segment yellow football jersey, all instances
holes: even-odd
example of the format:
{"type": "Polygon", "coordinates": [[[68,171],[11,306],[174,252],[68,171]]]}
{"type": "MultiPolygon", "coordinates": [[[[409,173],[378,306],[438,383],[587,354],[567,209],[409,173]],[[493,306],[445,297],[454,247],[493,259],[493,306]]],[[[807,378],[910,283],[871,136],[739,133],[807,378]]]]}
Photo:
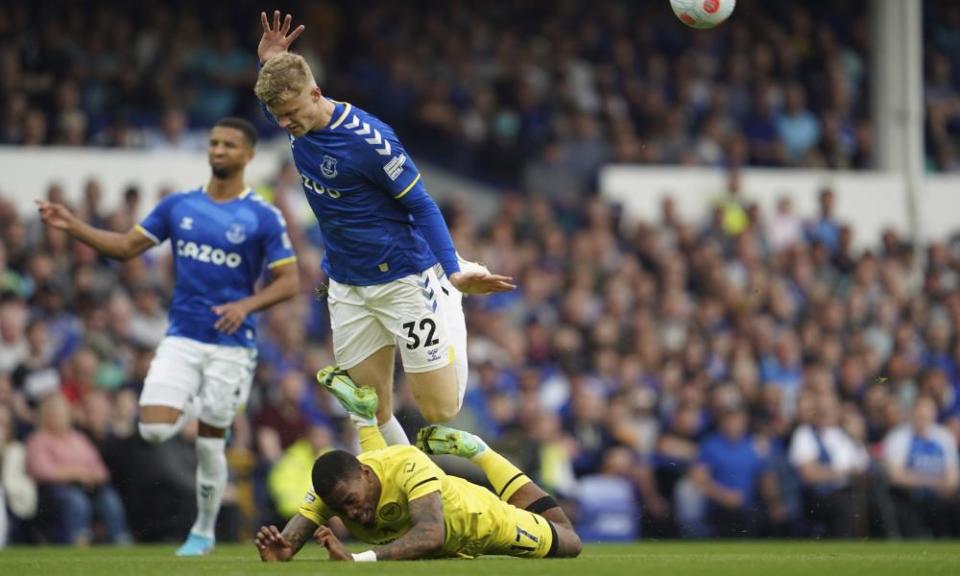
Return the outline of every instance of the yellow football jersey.
{"type": "MultiPolygon", "coordinates": [[[[358,456],[360,462],[371,467],[381,483],[381,495],[376,510],[376,525],[368,528],[342,517],[343,522],[354,537],[366,543],[380,545],[392,542],[411,528],[409,502],[437,491],[441,493],[445,526],[444,546],[437,556],[475,556],[483,554],[504,554],[545,557],[552,544],[553,536],[549,523],[540,516],[514,507],[500,500],[488,490],[460,478],[447,475],[422,452],[413,446],[392,446],[382,449],[363,453],[358,456]]],[[[317,524],[322,524],[335,515],[311,489],[307,493],[299,514],[317,524]]]]}

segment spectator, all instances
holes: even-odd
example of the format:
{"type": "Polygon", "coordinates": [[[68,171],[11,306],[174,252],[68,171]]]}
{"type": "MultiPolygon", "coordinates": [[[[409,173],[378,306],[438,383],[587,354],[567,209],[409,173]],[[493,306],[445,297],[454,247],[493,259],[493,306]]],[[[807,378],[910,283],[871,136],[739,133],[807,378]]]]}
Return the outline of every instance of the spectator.
{"type": "Polygon", "coordinates": [[[36,407],[43,398],[60,391],[60,375],[52,363],[53,350],[49,348],[48,328],[46,322],[39,320],[33,320],[26,326],[26,334],[28,346],[27,355],[12,373],[11,378],[15,391],[25,399],[31,410],[36,407]]]}
{"type": "Polygon", "coordinates": [[[787,161],[793,164],[799,164],[803,162],[808,152],[816,145],[820,138],[820,129],[818,120],[812,112],[806,107],[806,92],[802,85],[794,83],[788,86],[786,93],[786,111],[776,119],[776,126],[779,137],[784,144],[787,161]]]}
{"type": "Polygon", "coordinates": [[[23,301],[0,293],[0,375],[9,375],[27,356],[29,348],[24,332],[27,315],[27,310],[23,301]]]}
{"type": "Polygon", "coordinates": [[[679,501],[678,486],[685,477],[691,465],[695,462],[699,449],[697,441],[702,429],[702,419],[699,407],[691,402],[679,408],[669,419],[669,424],[658,438],[656,450],[648,463],[641,468],[640,486],[645,508],[650,510],[649,521],[643,521],[650,535],[662,537],[675,537],[679,535],[678,517],[676,512],[679,501]]]}
{"type": "Polygon", "coordinates": [[[160,291],[157,287],[138,285],[133,288],[133,309],[130,317],[129,334],[134,343],[140,346],[151,350],[156,349],[166,332],[168,321],[162,304],[160,291]]]}
{"type": "Polygon", "coordinates": [[[762,496],[771,519],[778,523],[784,520],[785,512],[776,492],[776,482],[769,465],[769,446],[766,441],[748,434],[748,417],[743,407],[736,403],[724,408],[720,416],[718,432],[706,437],[701,445],[697,461],[691,469],[691,476],[698,487],[708,500],[706,520],[714,537],[756,537],[760,532],[763,511],[758,502],[758,496],[762,496]]]}
{"type": "Polygon", "coordinates": [[[854,535],[852,483],[858,475],[865,471],[867,464],[867,455],[863,447],[855,442],[839,425],[839,402],[831,391],[812,392],[810,423],[799,426],[794,433],[790,444],[789,461],[796,470],[801,482],[804,514],[814,532],[834,537],[850,537],[854,535]]]}
{"type": "Polygon", "coordinates": [[[97,379],[100,368],[100,359],[97,354],[92,348],[85,347],[76,351],[69,360],[65,373],[62,388],[65,397],[72,405],[81,402],[86,395],[97,388],[97,379]]]}
{"type": "Polygon", "coordinates": [[[826,246],[831,255],[835,254],[839,246],[839,240],[840,224],[836,221],[833,213],[834,209],[835,195],[833,189],[826,187],[821,190],[818,198],[820,210],[818,218],[808,225],[807,233],[808,239],[812,242],[819,242],[826,246]]]}
{"type": "MultiPolygon", "coordinates": [[[[553,14],[526,2],[500,5],[496,24],[470,2],[413,3],[433,14],[424,22],[410,6],[374,0],[364,19],[348,18],[350,7],[336,6],[317,58],[338,62],[324,81],[344,87],[343,97],[392,121],[418,156],[495,184],[519,188],[488,226],[454,204],[445,208],[459,243],[523,280],[509,301],[467,301],[472,338],[495,351],[495,362],[475,362],[463,416],[477,415],[479,431],[514,445],[526,469],[561,493],[579,493],[570,469],[615,473],[617,485],[642,493],[644,535],[662,536],[693,532],[683,521],[695,507],[689,473],[714,422],[704,396],[729,380],[737,386],[756,437],[769,437],[771,468],[789,448],[793,430],[799,447],[814,418],[809,403],[822,394],[844,395],[843,426],[853,446],[880,443],[919,394],[935,396],[941,423],[960,437],[959,263],[947,238],[937,238],[921,284],[900,241],[889,235],[878,251],[859,248],[879,243],[835,219],[833,191],[822,190],[819,212],[800,235],[793,206],[771,213],[736,197],[702,229],[664,204],[664,223],[632,225],[592,194],[598,163],[610,160],[635,163],[680,162],[729,168],[753,163],[864,168],[872,162],[873,136],[865,116],[872,100],[870,70],[862,66],[870,51],[853,11],[836,10],[829,0],[790,4],[791,18],[779,17],[783,2],[755,2],[703,44],[678,42],[653,3],[629,3],[582,18],[583,2],[561,3],[553,14]],[[648,393],[641,414],[624,405],[640,388],[648,393]],[[410,46],[431,57],[412,58],[410,46]],[[401,55],[385,62],[384,50],[401,55]]],[[[119,444],[126,469],[114,476],[138,540],[161,540],[188,528],[193,515],[192,449],[181,437],[158,448],[132,441],[137,395],[157,333],[156,306],[169,286],[168,255],[162,248],[117,270],[55,234],[41,234],[0,198],[0,407],[14,408],[14,436],[22,442],[33,423],[25,398],[10,385],[10,374],[41,347],[45,367],[61,366],[78,424],[102,445],[119,444]]],[[[0,51],[0,142],[182,147],[214,107],[261,118],[249,109],[254,37],[200,34],[223,14],[179,1],[135,8],[136,19],[95,7],[47,11],[44,4],[7,0],[14,13],[60,31],[22,42],[30,27],[12,33],[0,51]]],[[[302,437],[302,419],[330,424],[336,445],[353,442],[325,394],[296,393],[293,383],[328,362],[325,305],[306,294],[293,306],[262,319],[258,388],[249,416],[277,411],[296,416],[254,428],[266,492],[266,477],[287,446],[302,437]]],[[[958,166],[958,78],[955,61],[960,8],[942,0],[925,1],[927,160],[931,171],[958,166]]],[[[783,501],[799,512],[795,483],[812,492],[798,467],[778,470],[783,501]]],[[[137,187],[120,210],[109,215],[92,203],[107,225],[126,230],[136,221],[137,187]]],[[[300,176],[288,169],[271,189],[296,191],[286,212],[296,214],[300,176]]],[[[230,459],[240,498],[249,461],[237,452],[230,459]]],[[[318,285],[323,282],[319,252],[303,260],[318,285]]],[[[296,247],[314,253],[312,231],[292,235],[296,247]]],[[[242,444],[245,415],[233,435],[242,444]]],[[[70,191],[53,185],[51,201],[70,191]]],[[[857,493],[856,473],[843,484],[857,493]]],[[[410,394],[400,379],[398,400],[410,394]]]]}
{"type": "Polygon", "coordinates": [[[958,495],[960,472],[956,439],[946,428],[936,423],[936,402],[928,396],[922,395],[916,399],[909,421],[899,426],[889,433],[883,442],[883,457],[890,484],[890,492],[895,504],[901,534],[906,537],[957,536],[960,525],[960,501],[958,495]]]}
{"type": "Polygon", "coordinates": [[[110,483],[109,473],[92,443],[72,427],[69,406],[65,398],[57,394],[48,397],[40,405],[40,428],[28,438],[26,446],[28,472],[41,488],[41,513],[47,518],[58,517],[62,522],[62,542],[79,546],[89,545],[93,539],[92,522],[95,515],[104,525],[109,541],[115,543],[127,543],[131,541],[127,528],[124,509],[119,497],[110,483]]]}
{"type": "MultiPolygon", "coordinates": [[[[819,143],[812,127],[823,126],[822,150],[831,165],[867,167],[873,139],[861,117],[868,108],[870,82],[862,64],[870,47],[857,33],[834,34],[829,30],[856,30],[855,11],[838,11],[826,0],[813,0],[793,9],[797,18],[782,18],[780,3],[761,3],[739,13],[737,25],[717,28],[715,49],[681,41],[662,24],[663,11],[646,4],[627,4],[582,18],[585,2],[573,2],[550,14],[542,7],[504,6],[495,22],[474,5],[460,0],[431,7],[431,20],[424,26],[416,10],[405,10],[381,0],[372,4],[361,24],[345,5],[332,6],[321,20],[330,33],[300,40],[322,42],[322,49],[302,45],[322,84],[341,85],[355,104],[377,111],[400,131],[419,154],[473,175],[515,185],[531,170],[556,182],[561,195],[590,188],[598,163],[610,158],[630,162],[779,165],[786,160],[805,165],[819,161],[808,143],[819,143]],[[387,64],[379,53],[412,47],[432,56],[428,59],[405,56],[387,64]],[[524,33],[534,26],[543,32],[532,42],[524,33]],[[773,78],[791,78],[795,83],[783,87],[773,78]],[[751,89],[756,100],[761,113],[752,114],[751,89]],[[321,64],[328,59],[342,64],[332,69],[321,64]],[[803,101],[807,94],[815,105],[808,110],[803,101]]],[[[17,34],[4,52],[2,142],[26,144],[89,144],[181,149],[193,146],[183,127],[251,109],[249,87],[255,70],[253,38],[228,29],[218,34],[203,35],[222,15],[180,2],[138,9],[137,17],[98,18],[107,4],[96,2],[87,10],[57,12],[48,25],[57,33],[37,34],[30,50],[20,50],[17,34]],[[170,12],[182,10],[184,25],[172,28],[170,12]]],[[[946,56],[930,59],[927,77],[931,166],[948,167],[955,156],[956,80],[946,56]]],[[[42,9],[24,0],[14,0],[10,10],[34,22],[42,9]]],[[[951,47],[940,41],[930,53],[951,54],[951,47]]],[[[935,18],[924,19],[927,27],[947,26],[935,18]]]]}
{"type": "Polygon", "coordinates": [[[276,435],[277,447],[281,451],[287,450],[292,444],[305,436],[308,430],[308,421],[302,405],[307,401],[305,375],[299,371],[291,371],[282,376],[275,397],[268,397],[254,417],[253,424],[259,454],[273,461],[281,455],[269,447],[274,440],[264,437],[276,435]]]}
{"type": "Polygon", "coordinates": [[[20,527],[24,522],[32,519],[36,513],[37,503],[37,492],[36,485],[26,470],[26,451],[24,445],[18,441],[15,432],[13,414],[9,408],[0,403],[0,548],[3,548],[11,536],[16,536],[20,527]],[[8,520],[12,520],[12,525],[8,525],[8,520]]]}
{"type": "Polygon", "coordinates": [[[204,140],[188,132],[188,118],[185,112],[179,108],[170,108],[163,112],[158,129],[148,132],[147,139],[147,146],[150,150],[159,151],[167,151],[172,150],[184,152],[199,152],[205,149],[204,140]]]}
{"type": "Polygon", "coordinates": [[[778,253],[785,249],[793,247],[800,243],[803,238],[803,231],[801,219],[793,213],[793,204],[791,198],[785,194],[778,198],[775,215],[768,220],[767,237],[771,248],[774,253],[778,253]]]}
{"type": "Polygon", "coordinates": [[[739,170],[735,169],[728,172],[725,194],[717,202],[722,211],[723,231],[730,236],[737,236],[745,230],[748,224],[745,201],[742,195],[742,177],[739,170]]]}

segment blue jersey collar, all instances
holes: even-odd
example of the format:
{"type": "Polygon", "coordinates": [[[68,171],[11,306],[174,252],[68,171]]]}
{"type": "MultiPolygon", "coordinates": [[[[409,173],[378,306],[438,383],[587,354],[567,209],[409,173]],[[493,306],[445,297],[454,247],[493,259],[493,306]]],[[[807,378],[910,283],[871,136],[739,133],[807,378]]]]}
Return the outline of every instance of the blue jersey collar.
{"type": "Polygon", "coordinates": [[[252,187],[247,186],[237,197],[227,201],[228,202],[217,202],[212,199],[207,192],[207,188],[206,184],[201,186],[201,192],[209,199],[214,202],[218,204],[222,204],[233,201],[247,198],[253,191],[252,187]]]}
{"type": "Polygon", "coordinates": [[[329,99],[335,106],[334,111],[331,117],[331,120],[323,130],[333,130],[340,126],[349,116],[352,109],[352,105],[348,103],[329,99]]]}

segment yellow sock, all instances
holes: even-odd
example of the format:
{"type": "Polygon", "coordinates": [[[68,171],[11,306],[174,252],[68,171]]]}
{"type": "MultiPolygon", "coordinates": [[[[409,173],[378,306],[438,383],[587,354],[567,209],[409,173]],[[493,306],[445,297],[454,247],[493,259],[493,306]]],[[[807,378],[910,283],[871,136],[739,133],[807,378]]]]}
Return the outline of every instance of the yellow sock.
{"type": "Polygon", "coordinates": [[[388,447],[387,444],[378,427],[375,423],[372,425],[358,427],[359,442],[362,452],[367,452],[388,447]]]}
{"type": "Polygon", "coordinates": [[[500,499],[506,502],[522,487],[532,481],[525,474],[504,457],[488,447],[471,460],[482,469],[500,499]]]}

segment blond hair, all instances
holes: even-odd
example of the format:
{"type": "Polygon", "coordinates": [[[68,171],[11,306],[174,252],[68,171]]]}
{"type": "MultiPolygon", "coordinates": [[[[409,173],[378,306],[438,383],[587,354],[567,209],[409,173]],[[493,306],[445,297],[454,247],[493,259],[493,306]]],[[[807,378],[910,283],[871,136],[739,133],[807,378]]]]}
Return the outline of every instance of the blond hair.
{"type": "Polygon", "coordinates": [[[281,104],[286,100],[300,94],[306,88],[313,85],[314,79],[306,60],[298,54],[284,52],[269,59],[260,70],[254,91],[258,99],[269,107],[281,104]]]}

